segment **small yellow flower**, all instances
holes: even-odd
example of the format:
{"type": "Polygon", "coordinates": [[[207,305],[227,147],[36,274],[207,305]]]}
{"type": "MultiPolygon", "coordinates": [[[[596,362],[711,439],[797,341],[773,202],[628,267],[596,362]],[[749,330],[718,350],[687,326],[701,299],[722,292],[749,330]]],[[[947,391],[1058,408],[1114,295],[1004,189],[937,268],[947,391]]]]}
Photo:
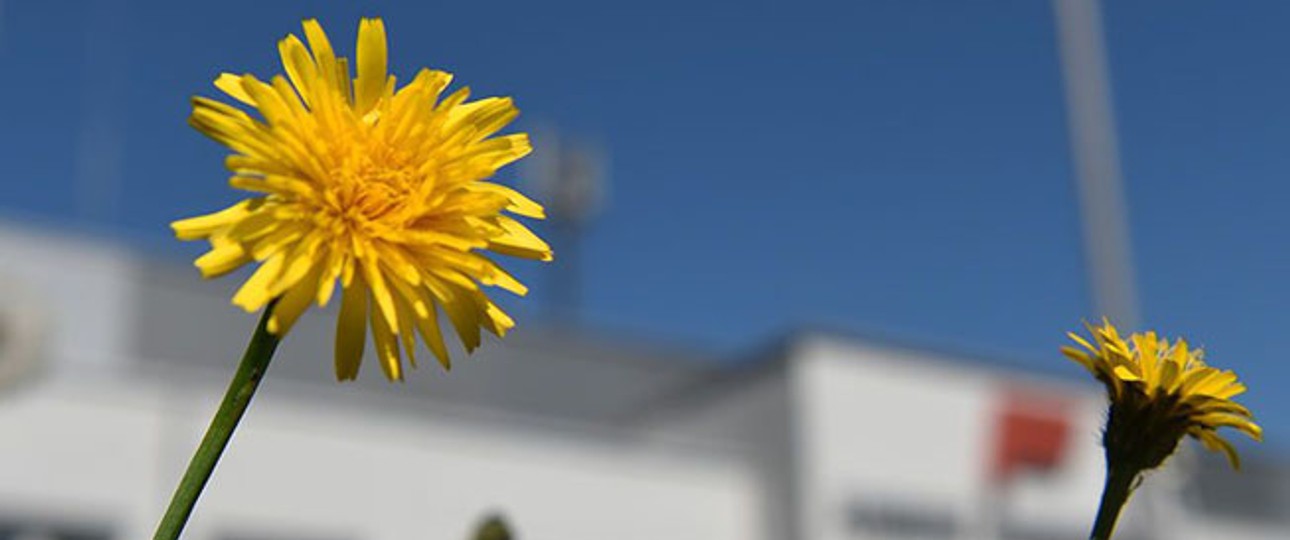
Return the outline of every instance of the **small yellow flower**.
{"type": "Polygon", "coordinates": [[[1093,344],[1073,332],[1068,335],[1083,348],[1062,347],[1064,354],[1082,365],[1107,387],[1110,409],[1104,440],[1109,464],[1140,472],[1158,467],[1175,449],[1182,436],[1189,435],[1198,439],[1210,450],[1224,452],[1234,468],[1239,468],[1239,457],[1231,444],[1216,433],[1219,427],[1232,427],[1260,441],[1263,430],[1253,421],[1252,412],[1232,399],[1246,390],[1233,372],[1216,369],[1205,364],[1203,350],[1190,348],[1182,338],[1171,343],[1152,332],[1133,334],[1125,341],[1108,320],[1101,327],[1089,326],[1093,344]]]}
{"type": "Polygon", "coordinates": [[[544,208],[514,190],[487,181],[500,168],[525,156],[531,149],[526,134],[493,136],[519,114],[510,98],[488,98],[467,102],[469,88],[462,88],[440,99],[453,77],[447,73],[423,68],[411,82],[397,89],[394,76],[387,74],[386,32],[381,19],[363,19],[358,30],[355,78],[351,79],[349,59],[336,56],[322,27],[313,19],[302,23],[309,49],[293,34],[277,44],[287,77],[276,75],[266,83],[251,75],[221,74],[214,86],[259,115],[211,99],[194,97],[190,125],[234,151],[226,160],[231,187],[260,194],[218,212],[172,223],[178,239],[208,239],[212,249],[194,262],[206,278],[221,276],[254,261],[260,265],[234,296],[233,303],[252,312],[277,299],[267,329],[283,336],[311,303],[326,306],[339,280],[342,290],[335,345],[335,374],[341,381],[357,377],[369,321],[381,367],[390,380],[403,379],[400,343],[415,367],[416,332],[446,369],[450,364],[436,312],[444,310],[468,352],[481,344],[480,327],[500,336],[515,323],[481,291],[481,285],[496,286],[523,296],[527,289],[480,251],[547,261],[553,257],[548,245],[505,212],[541,219],[544,208]]]}

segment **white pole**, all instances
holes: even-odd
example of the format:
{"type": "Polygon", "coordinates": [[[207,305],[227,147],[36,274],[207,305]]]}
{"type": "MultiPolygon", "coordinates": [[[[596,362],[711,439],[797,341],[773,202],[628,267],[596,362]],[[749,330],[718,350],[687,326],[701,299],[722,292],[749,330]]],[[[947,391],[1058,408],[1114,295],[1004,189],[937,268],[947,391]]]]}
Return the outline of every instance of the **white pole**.
{"type": "Polygon", "coordinates": [[[5,20],[5,4],[4,0],[0,0],[0,54],[5,50],[4,38],[5,32],[4,18],[5,20]]]}
{"type": "MultiPolygon", "coordinates": [[[[1073,162],[1079,192],[1083,239],[1096,310],[1128,330],[1139,331],[1139,306],[1135,291],[1131,244],[1117,142],[1099,0],[1053,0],[1066,96],[1073,162]]],[[[1153,489],[1139,495],[1139,510],[1148,538],[1171,538],[1168,515],[1176,515],[1177,500],[1153,489]]]]}
{"type": "Polygon", "coordinates": [[[86,6],[91,24],[85,29],[84,40],[85,67],[84,78],[93,83],[84,85],[81,121],[74,154],[76,206],[81,218],[89,220],[110,220],[115,218],[122,197],[124,143],[123,136],[128,54],[120,42],[128,31],[129,17],[122,9],[109,0],[95,0],[86,6]]]}
{"type": "Polygon", "coordinates": [[[1140,320],[1134,283],[1131,246],[1123,188],[1099,4],[1097,0],[1054,0],[1058,42],[1065,87],[1073,165],[1079,193],[1084,248],[1097,315],[1109,317],[1112,321],[1129,329],[1135,329],[1140,320]]]}

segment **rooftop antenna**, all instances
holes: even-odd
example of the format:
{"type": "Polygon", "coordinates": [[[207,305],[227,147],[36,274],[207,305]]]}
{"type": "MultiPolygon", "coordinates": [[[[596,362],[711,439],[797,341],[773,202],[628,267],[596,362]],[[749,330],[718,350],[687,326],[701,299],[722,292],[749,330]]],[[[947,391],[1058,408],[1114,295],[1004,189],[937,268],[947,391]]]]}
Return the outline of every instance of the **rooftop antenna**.
{"type": "Polygon", "coordinates": [[[1079,195],[1084,248],[1096,310],[1117,324],[1135,330],[1140,322],[1134,280],[1131,246],[1119,157],[1099,2],[1095,0],[1054,0],[1058,42],[1065,89],[1072,156],[1079,195]]]}
{"type": "Polygon", "coordinates": [[[548,306],[556,316],[568,322],[575,322],[581,303],[581,249],[587,225],[602,209],[604,204],[607,161],[605,154],[599,147],[580,141],[562,140],[554,130],[546,130],[536,133],[535,150],[527,177],[532,179],[535,195],[546,206],[555,256],[554,267],[551,273],[548,306]]]}

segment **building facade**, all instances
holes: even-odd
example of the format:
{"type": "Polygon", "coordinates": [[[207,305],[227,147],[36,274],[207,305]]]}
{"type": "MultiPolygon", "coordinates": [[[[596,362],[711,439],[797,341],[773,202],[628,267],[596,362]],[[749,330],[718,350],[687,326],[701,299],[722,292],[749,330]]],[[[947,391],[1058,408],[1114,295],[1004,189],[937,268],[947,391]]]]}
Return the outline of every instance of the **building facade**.
{"type": "MultiPolygon", "coordinates": [[[[738,364],[652,344],[527,323],[504,342],[492,342],[445,374],[437,366],[414,370],[405,383],[388,383],[368,364],[356,383],[336,384],[331,378],[330,314],[307,315],[286,341],[194,516],[186,537],[198,540],[381,540],[468,537],[474,525],[491,513],[504,514],[523,538],[681,540],[985,539],[1039,540],[1084,537],[1099,494],[1103,466],[1097,440],[1103,405],[1096,386],[1010,367],[1006,360],[970,358],[920,345],[822,332],[799,333],[738,364]]],[[[46,540],[148,538],[229,378],[255,318],[227,304],[233,281],[204,282],[181,263],[161,262],[121,247],[7,223],[0,226],[0,281],[7,299],[0,321],[0,539],[46,540]]],[[[1154,477],[1132,502],[1120,539],[1289,538],[1280,468],[1251,464],[1260,474],[1234,477],[1195,452],[1182,452],[1169,472],[1154,477]]]]}

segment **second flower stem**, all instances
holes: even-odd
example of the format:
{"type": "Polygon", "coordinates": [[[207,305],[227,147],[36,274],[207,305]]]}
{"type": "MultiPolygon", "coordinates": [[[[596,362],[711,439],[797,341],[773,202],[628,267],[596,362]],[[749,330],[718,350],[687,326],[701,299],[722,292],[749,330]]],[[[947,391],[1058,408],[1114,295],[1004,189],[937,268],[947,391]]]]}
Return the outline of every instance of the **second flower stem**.
{"type": "Polygon", "coordinates": [[[154,535],[154,540],[175,540],[179,537],[197,501],[245,411],[256,391],[280,340],[267,330],[267,323],[276,303],[275,300],[266,307],[221,403],[173,496],[169,506],[154,535]]]}
{"type": "Polygon", "coordinates": [[[1132,491],[1132,485],[1138,473],[1134,471],[1122,470],[1116,467],[1108,468],[1106,482],[1090,540],[1110,540],[1120,513],[1127,502],[1132,491]]]}

